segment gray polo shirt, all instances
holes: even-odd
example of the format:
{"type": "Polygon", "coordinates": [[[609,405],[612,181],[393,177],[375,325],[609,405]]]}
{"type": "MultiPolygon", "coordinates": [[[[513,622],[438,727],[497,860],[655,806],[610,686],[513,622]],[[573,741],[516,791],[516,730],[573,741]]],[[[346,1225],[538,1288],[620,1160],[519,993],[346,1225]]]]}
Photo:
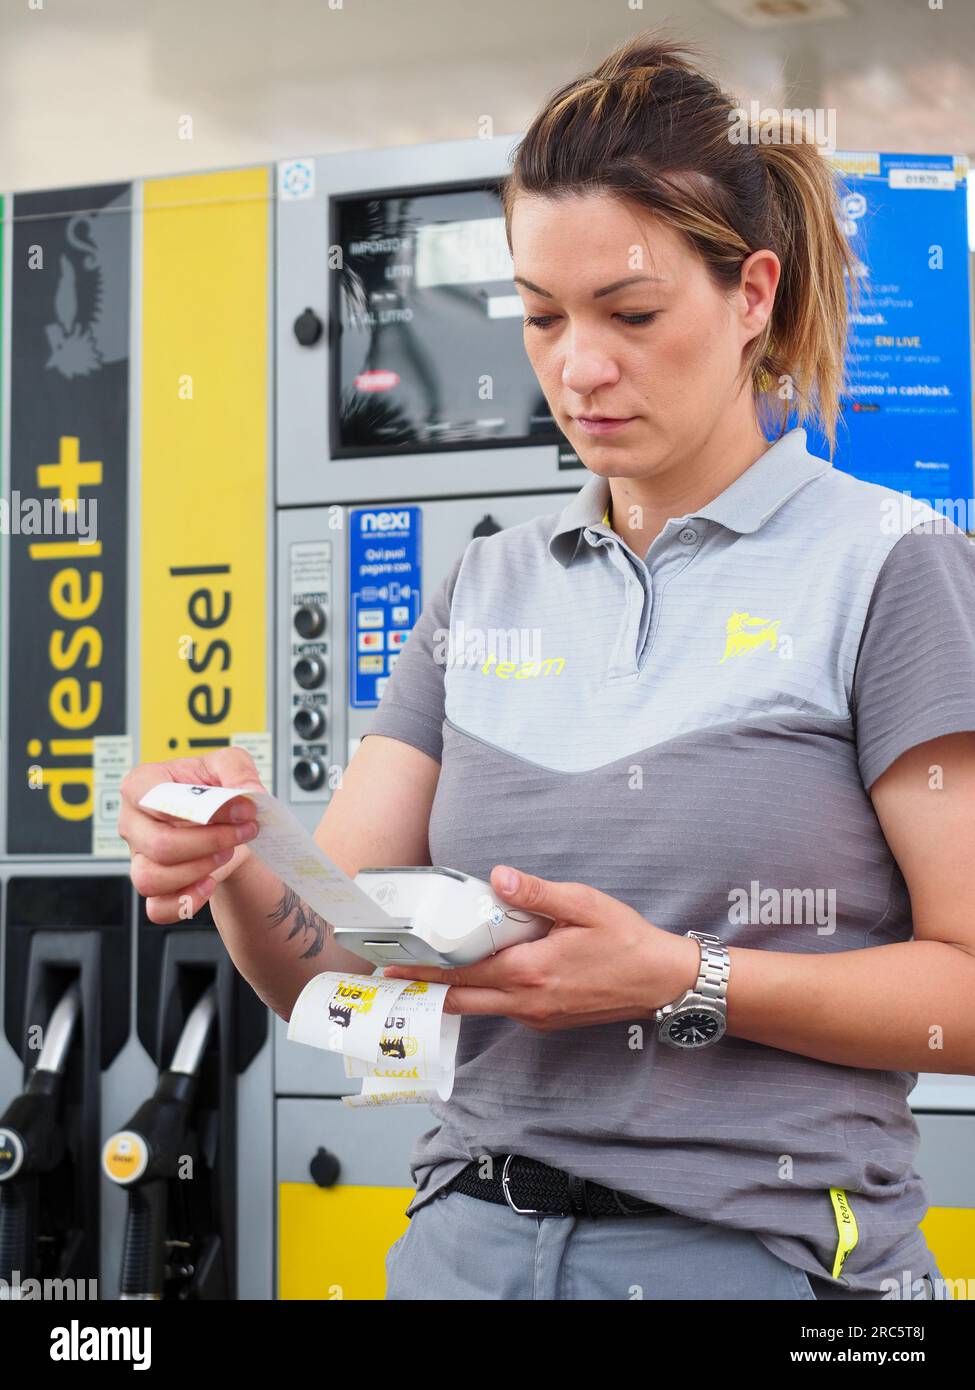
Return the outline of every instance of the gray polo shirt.
{"type": "MultiPolygon", "coordinates": [[[[795,428],[714,500],[693,514],[670,520],[640,558],[603,521],[609,481],[594,475],[562,510],[472,541],[425,605],[388,682],[368,732],[399,738],[442,762],[429,828],[430,861],[485,878],[502,861],[547,879],[590,883],[668,931],[704,930],[737,947],[799,953],[849,951],[912,938],[911,901],[865,789],[903,752],[926,739],[975,728],[975,552],[963,532],[923,506],[913,514],[901,494],[853,478],[807,452],[805,430],[795,428]]],[[[472,1158],[513,1151],[699,1219],[753,1231],[774,1255],[852,1291],[879,1290],[884,1278],[917,1277],[934,1263],[919,1226],[929,1202],[914,1163],[920,1135],[907,1100],[917,1073],[845,1066],[727,1035],[718,1044],[685,1054],[658,1043],[652,1018],[541,1034],[505,1017],[463,1017],[454,1091],[413,1151],[414,1212],[472,1158]],[[856,1243],[841,1239],[844,1198],[856,1223],[856,1243]]]]}

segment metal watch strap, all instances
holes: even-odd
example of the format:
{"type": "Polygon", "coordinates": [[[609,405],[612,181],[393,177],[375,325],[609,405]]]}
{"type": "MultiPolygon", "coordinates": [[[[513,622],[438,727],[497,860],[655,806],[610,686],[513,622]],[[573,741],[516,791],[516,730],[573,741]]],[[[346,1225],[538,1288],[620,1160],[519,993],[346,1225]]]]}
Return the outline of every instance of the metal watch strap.
{"type": "Polygon", "coordinates": [[[698,941],[701,951],[700,971],[693,992],[715,1002],[724,1003],[730,971],[730,956],[727,949],[716,935],[691,930],[686,934],[698,941]]]}

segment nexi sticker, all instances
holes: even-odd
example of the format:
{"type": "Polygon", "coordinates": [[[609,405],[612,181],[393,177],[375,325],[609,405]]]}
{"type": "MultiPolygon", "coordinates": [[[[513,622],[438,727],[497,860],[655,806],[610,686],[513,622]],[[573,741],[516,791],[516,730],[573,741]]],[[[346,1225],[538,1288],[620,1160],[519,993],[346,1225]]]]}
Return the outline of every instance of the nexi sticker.
{"type": "Polygon", "coordinates": [[[348,639],[350,682],[349,699],[352,709],[377,708],[393,665],[421,611],[421,509],[418,505],[392,508],[374,507],[352,508],[349,514],[349,624],[348,639]]]}

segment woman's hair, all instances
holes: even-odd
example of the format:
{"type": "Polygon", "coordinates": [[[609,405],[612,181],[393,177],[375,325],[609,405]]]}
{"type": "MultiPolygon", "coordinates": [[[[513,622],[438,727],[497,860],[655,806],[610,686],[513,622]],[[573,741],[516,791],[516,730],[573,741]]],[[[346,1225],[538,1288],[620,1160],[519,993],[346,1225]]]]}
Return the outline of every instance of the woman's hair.
{"type": "Polygon", "coordinates": [[[855,263],[840,225],[834,172],[814,141],[784,119],[764,117],[759,125],[745,125],[742,111],[716,81],[682,55],[699,55],[692,45],[663,37],[655,29],[634,38],[609,55],[594,71],[560,88],[537,114],[516,151],[511,174],[502,182],[502,205],[510,251],[512,206],[520,193],[558,198],[604,192],[640,205],[681,234],[700,255],[716,286],[728,292],[739,284],[742,261],[754,250],[771,249],[782,266],[772,316],[743,352],[741,382],[750,378],[761,425],[784,431],[793,408],[799,424],[817,420],[834,454],[840,397],[845,388],[844,357],[847,316],[846,275],[856,297],[855,263]]]}

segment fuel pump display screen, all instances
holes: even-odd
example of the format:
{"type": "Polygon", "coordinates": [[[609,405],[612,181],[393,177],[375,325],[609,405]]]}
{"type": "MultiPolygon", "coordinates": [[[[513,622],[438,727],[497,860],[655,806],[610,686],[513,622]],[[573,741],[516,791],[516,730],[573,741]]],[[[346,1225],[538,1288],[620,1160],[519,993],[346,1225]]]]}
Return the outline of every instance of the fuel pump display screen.
{"type": "Polygon", "coordinates": [[[342,268],[332,273],[333,303],[331,455],[335,457],[556,442],[561,438],[523,348],[523,305],[512,280],[513,268],[506,241],[498,190],[496,186],[333,200],[332,244],[342,247],[342,268]]]}

